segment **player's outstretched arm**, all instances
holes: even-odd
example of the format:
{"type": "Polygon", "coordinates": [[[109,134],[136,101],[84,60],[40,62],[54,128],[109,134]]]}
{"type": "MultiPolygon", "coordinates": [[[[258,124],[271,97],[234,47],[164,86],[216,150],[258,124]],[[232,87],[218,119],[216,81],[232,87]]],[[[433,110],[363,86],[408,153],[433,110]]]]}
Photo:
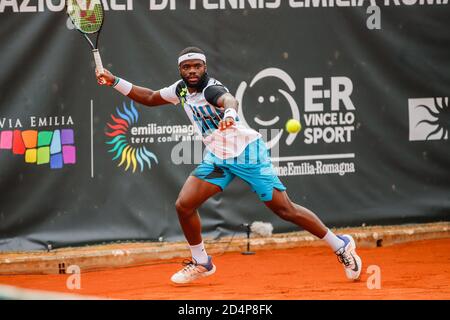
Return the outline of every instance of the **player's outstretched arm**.
{"type": "Polygon", "coordinates": [[[127,96],[131,99],[141,104],[148,106],[158,106],[162,105],[169,104],[169,102],[163,99],[158,91],[154,91],[148,88],[140,87],[132,84],[126,81],[115,76],[108,70],[106,68],[102,74],[96,69],[96,75],[98,83],[102,85],[112,86],[118,90],[118,91],[127,96]]]}

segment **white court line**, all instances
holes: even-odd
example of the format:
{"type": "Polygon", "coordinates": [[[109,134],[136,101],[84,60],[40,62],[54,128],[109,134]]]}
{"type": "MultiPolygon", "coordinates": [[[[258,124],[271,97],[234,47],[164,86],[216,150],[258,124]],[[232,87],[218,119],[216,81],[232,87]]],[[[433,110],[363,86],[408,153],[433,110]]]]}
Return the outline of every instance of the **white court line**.
{"type": "Polygon", "coordinates": [[[93,153],[94,155],[93,137],[93,100],[91,100],[91,111],[90,109],[91,113],[91,178],[94,178],[94,158],[93,153]]]}
{"type": "Polygon", "coordinates": [[[346,154],[333,154],[315,155],[301,156],[281,157],[275,158],[271,158],[272,162],[282,162],[290,161],[311,160],[319,160],[336,159],[340,159],[355,158],[355,154],[353,153],[348,153],[346,154]]]}

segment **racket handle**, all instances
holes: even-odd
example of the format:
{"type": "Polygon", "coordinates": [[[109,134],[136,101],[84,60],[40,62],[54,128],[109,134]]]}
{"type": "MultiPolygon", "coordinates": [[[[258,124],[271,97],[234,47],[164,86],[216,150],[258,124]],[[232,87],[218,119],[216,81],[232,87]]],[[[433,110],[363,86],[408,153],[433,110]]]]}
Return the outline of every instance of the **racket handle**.
{"type": "Polygon", "coordinates": [[[96,66],[100,73],[104,73],[104,70],[100,54],[98,49],[95,49],[92,51],[93,53],[96,66]]]}

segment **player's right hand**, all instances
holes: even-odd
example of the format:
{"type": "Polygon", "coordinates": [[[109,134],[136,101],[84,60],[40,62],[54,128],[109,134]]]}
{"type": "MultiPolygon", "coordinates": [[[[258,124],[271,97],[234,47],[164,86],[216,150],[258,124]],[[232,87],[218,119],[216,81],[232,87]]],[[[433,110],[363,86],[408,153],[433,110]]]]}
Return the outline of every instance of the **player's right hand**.
{"type": "Polygon", "coordinates": [[[99,69],[96,69],[96,73],[97,81],[99,85],[106,85],[111,86],[113,85],[115,80],[115,76],[109,71],[106,69],[105,68],[103,73],[101,73],[97,70],[99,69]]]}
{"type": "Polygon", "coordinates": [[[230,127],[234,125],[235,121],[233,118],[229,117],[227,117],[219,122],[219,130],[222,131],[223,131],[230,127]]]}

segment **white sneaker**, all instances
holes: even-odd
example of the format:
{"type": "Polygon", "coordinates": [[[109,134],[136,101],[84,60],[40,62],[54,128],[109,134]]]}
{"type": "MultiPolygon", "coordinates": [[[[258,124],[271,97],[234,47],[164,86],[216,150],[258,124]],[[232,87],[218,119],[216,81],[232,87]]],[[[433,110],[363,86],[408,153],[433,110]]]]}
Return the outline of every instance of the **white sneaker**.
{"type": "Polygon", "coordinates": [[[344,235],[340,236],[338,235],[339,238],[344,241],[345,245],[337,251],[335,252],[338,258],[339,262],[343,264],[346,275],[349,280],[359,280],[362,268],[362,262],[361,258],[357,255],[356,251],[356,247],[354,239],[349,235],[344,235]]]}
{"type": "Polygon", "coordinates": [[[215,265],[212,262],[212,257],[208,256],[208,264],[198,264],[195,260],[184,263],[185,267],[181,270],[176,273],[171,277],[171,281],[178,284],[183,284],[188,283],[201,278],[209,276],[215,273],[216,269],[215,265]]]}

